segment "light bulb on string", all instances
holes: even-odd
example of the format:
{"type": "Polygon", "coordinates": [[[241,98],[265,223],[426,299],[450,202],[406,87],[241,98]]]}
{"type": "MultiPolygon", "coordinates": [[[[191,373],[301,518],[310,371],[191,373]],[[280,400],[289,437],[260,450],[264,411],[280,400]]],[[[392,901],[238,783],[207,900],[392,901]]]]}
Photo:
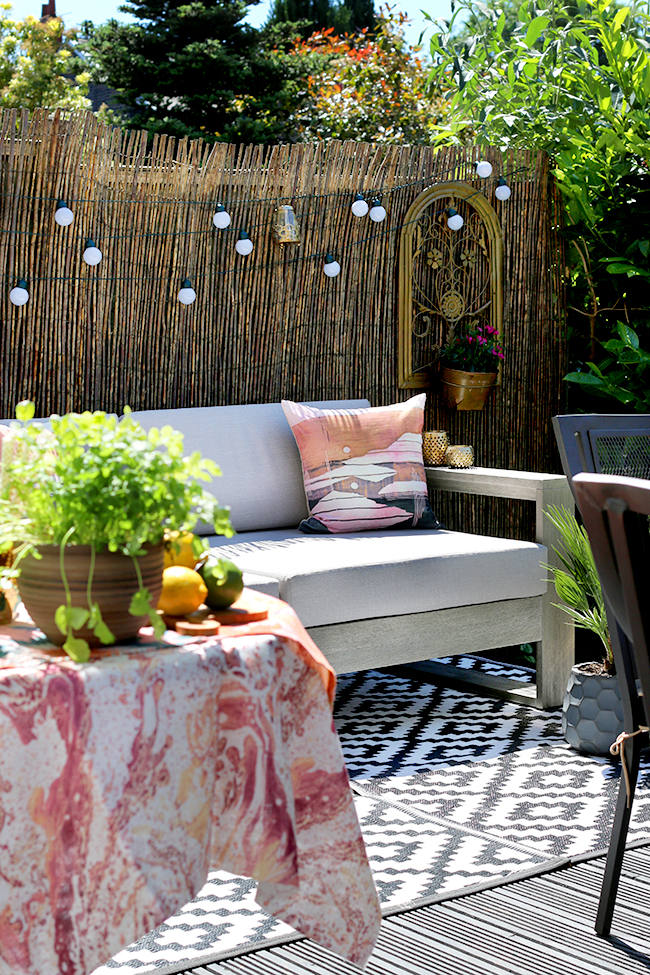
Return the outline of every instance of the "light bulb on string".
{"type": "Polygon", "coordinates": [[[240,230],[238,239],[235,245],[235,248],[238,253],[243,256],[249,255],[253,249],[253,244],[245,230],[240,230]]]}
{"type": "Polygon", "coordinates": [[[63,227],[68,226],[74,221],[74,213],[63,200],[59,200],[56,207],[54,218],[56,223],[63,227]]]}
{"type": "Polygon", "coordinates": [[[448,218],[447,221],[447,225],[451,231],[456,231],[462,228],[464,221],[461,215],[457,212],[455,208],[451,207],[447,211],[448,218]]]}
{"type": "Polygon", "coordinates": [[[101,251],[96,246],[92,239],[88,238],[85,244],[85,249],[82,256],[84,261],[90,266],[94,266],[100,263],[103,256],[101,251]]]}
{"type": "Polygon", "coordinates": [[[481,160],[476,163],[476,171],[477,175],[481,178],[488,178],[492,174],[493,170],[492,164],[485,160],[481,160]]]}
{"type": "Polygon", "coordinates": [[[341,270],[341,267],[338,261],[336,261],[333,255],[327,252],[323,267],[323,271],[325,275],[332,278],[338,276],[341,270]]]}
{"type": "Polygon", "coordinates": [[[509,186],[508,186],[504,177],[500,177],[497,183],[497,186],[495,190],[495,194],[498,200],[504,201],[510,198],[511,194],[511,190],[509,186]]]}
{"type": "Polygon", "coordinates": [[[190,279],[187,278],[183,280],[181,288],[178,294],[178,298],[179,302],[185,305],[188,305],[194,302],[196,298],[196,291],[192,288],[190,279]]]}
{"type": "Polygon", "coordinates": [[[351,209],[352,213],[357,217],[362,217],[368,214],[369,208],[368,204],[361,193],[357,193],[352,204],[351,209]]]}
{"type": "Polygon", "coordinates": [[[229,214],[226,210],[222,203],[216,205],[216,210],[213,216],[213,222],[216,228],[222,230],[227,228],[231,222],[231,218],[229,214]]]}
{"type": "Polygon", "coordinates": [[[29,294],[27,290],[27,285],[25,280],[21,278],[18,281],[15,287],[10,291],[9,296],[10,301],[17,306],[23,306],[29,299],[29,294]]]}
{"type": "Polygon", "coordinates": [[[380,198],[373,199],[369,214],[370,218],[375,222],[382,222],[386,217],[387,213],[385,209],[381,204],[380,198]]]}

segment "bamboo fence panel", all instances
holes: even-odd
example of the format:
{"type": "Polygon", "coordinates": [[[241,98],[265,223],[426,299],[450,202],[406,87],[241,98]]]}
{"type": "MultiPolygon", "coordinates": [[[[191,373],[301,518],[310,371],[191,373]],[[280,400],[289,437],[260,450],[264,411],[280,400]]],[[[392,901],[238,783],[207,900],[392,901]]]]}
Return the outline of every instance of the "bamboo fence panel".
{"type": "MultiPolygon", "coordinates": [[[[504,318],[507,356],[501,386],[482,412],[449,412],[441,406],[435,385],[427,392],[427,429],[446,428],[453,443],[472,443],[480,466],[552,471],[559,468],[549,420],[558,410],[565,363],[563,261],[558,232],[558,199],[545,156],[522,152],[503,154],[491,147],[433,148],[334,142],[274,147],[213,145],[119,130],[102,124],[90,113],[3,111],[0,116],[0,268],[5,283],[0,338],[2,363],[1,416],[11,417],[17,400],[34,399],[38,415],[90,408],[121,412],[126,403],[135,409],[238,403],[366,397],[377,406],[413,395],[397,386],[397,269],[401,223],[410,205],[425,188],[443,180],[467,180],[489,196],[499,173],[511,173],[512,199],[495,207],[501,219],[504,242],[504,318]],[[301,244],[280,246],[272,241],[271,230],[279,203],[291,203],[301,227],[301,244]],[[389,214],[383,224],[351,216],[350,205],[357,191],[380,197],[389,214]],[[31,300],[19,309],[9,302],[7,294],[21,276],[27,279],[31,300]],[[57,199],[64,199],[76,214],[72,226],[60,229],[53,220],[57,199]],[[86,238],[91,238],[104,254],[101,264],[90,268],[81,260],[86,238]],[[233,221],[226,231],[215,230],[211,219],[217,202],[224,203],[233,221]],[[181,306],[176,295],[187,276],[198,295],[193,305],[181,306]],[[241,229],[247,229],[255,248],[244,258],[233,247],[241,229]],[[327,251],[341,263],[341,275],[331,280],[321,272],[327,251]],[[494,180],[476,180],[474,165],[482,157],[494,166],[494,180]]],[[[500,502],[440,499],[443,520],[468,530],[529,533],[530,511],[500,502]]]]}

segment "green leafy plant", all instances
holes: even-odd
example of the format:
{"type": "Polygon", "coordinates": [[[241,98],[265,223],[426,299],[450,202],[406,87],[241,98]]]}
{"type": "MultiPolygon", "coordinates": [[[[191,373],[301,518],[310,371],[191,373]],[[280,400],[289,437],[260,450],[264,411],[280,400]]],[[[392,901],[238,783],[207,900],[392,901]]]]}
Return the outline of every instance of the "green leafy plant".
{"type": "Polygon", "coordinates": [[[499,342],[498,330],[492,325],[473,323],[464,329],[451,329],[445,346],[442,352],[442,364],[456,369],[473,372],[496,372],[500,363],[505,357],[503,350],[499,342]]]}
{"type": "Polygon", "coordinates": [[[146,431],[131,417],[128,406],[121,420],[101,411],[50,417],[50,430],[40,423],[33,423],[34,403],[24,402],[16,406],[17,419],[23,422],[4,443],[0,468],[0,552],[13,551],[13,564],[3,568],[1,582],[20,576],[20,562],[29,554],[39,559],[38,545],[59,545],[61,573],[67,602],[57,608],[55,622],[66,638],[63,647],[74,660],[88,660],[89,644],[73,634],[86,624],[104,645],[115,641],[91,595],[95,554],[105,549],[132,557],[140,587],[132,599],[129,611],[134,616],[147,615],[159,635],[164,627],[143,584],[138,558],[145,553],[145,546],[162,542],[165,529],[189,530],[200,520],[214,523],[217,534],[234,535],[227,512],[202,485],[221,473],[217,465],[197,454],[183,456],[183,435],[167,426],[146,431]],[[65,574],[65,548],[70,545],[88,545],[92,549],[87,591],[87,607],[73,606],[65,574]]]}
{"type": "Polygon", "coordinates": [[[637,412],[645,413],[650,412],[650,386],[649,381],[650,353],[641,348],[638,334],[627,324],[618,321],[616,328],[616,337],[602,343],[603,347],[608,354],[600,363],[588,362],[586,372],[573,371],[564,377],[566,381],[577,384],[588,392],[608,399],[612,399],[631,407],[637,412]]]}
{"type": "Polygon", "coordinates": [[[604,647],[603,671],[613,673],[615,669],[602,591],[587,532],[578,522],[574,514],[565,507],[550,506],[546,514],[559,533],[560,545],[553,547],[564,568],[546,564],[546,568],[551,572],[556,593],[561,602],[555,605],[566,613],[574,626],[591,631],[599,636],[604,647]]]}

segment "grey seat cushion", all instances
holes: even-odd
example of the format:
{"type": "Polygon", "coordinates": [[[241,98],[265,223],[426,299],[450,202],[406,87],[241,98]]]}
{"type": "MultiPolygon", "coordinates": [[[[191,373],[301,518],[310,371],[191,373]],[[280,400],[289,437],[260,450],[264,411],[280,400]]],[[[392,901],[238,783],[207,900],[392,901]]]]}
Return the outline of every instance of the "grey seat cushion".
{"type": "Polygon", "coordinates": [[[546,573],[540,563],[547,561],[547,549],[539,544],[443,530],[433,531],[408,529],[329,536],[310,536],[293,529],[243,533],[230,540],[217,535],[209,540],[219,554],[230,559],[244,571],[278,580],[280,597],[294,607],[305,627],[411,613],[540,595],[546,591],[546,573]]]}
{"type": "MultiPolygon", "coordinates": [[[[132,416],[146,429],[168,425],[184,434],[184,452],[189,455],[196,450],[220,466],[223,475],[205,486],[225,506],[229,506],[231,520],[237,532],[292,527],[308,516],[299,451],[280,403],[169,409],[133,412],[132,416]]],[[[309,404],[323,407],[350,408],[370,407],[367,399],[313,403],[309,404]]],[[[214,527],[199,523],[195,530],[198,534],[213,534],[214,527]]]]}

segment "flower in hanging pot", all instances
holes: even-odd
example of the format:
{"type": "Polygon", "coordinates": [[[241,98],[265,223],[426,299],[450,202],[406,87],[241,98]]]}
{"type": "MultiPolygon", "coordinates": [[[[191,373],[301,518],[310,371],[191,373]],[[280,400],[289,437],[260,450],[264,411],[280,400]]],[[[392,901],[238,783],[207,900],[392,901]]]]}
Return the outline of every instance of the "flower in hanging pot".
{"type": "Polygon", "coordinates": [[[183,436],[169,427],[146,431],[132,419],[127,406],[121,419],[100,411],[50,417],[49,428],[33,422],[34,404],[22,402],[15,412],[24,425],[15,427],[4,443],[0,463],[0,552],[13,550],[13,565],[3,567],[0,582],[17,578],[19,591],[32,617],[40,615],[48,599],[55,600],[42,621],[34,621],[76,661],[83,662],[89,658],[90,645],[108,644],[137,635],[138,628],[148,621],[159,636],[165,627],[155,609],[162,582],[164,555],[163,539],[166,530],[190,531],[198,520],[213,522],[217,534],[234,535],[227,512],[202,485],[221,473],[215,463],[196,454],[183,457],[183,436]],[[113,595],[117,596],[118,610],[112,610],[113,595]]]}
{"type": "Polygon", "coordinates": [[[441,358],[441,378],[444,404],[449,408],[456,408],[460,410],[475,410],[482,409],[491,389],[495,385],[499,366],[505,357],[496,327],[486,324],[481,324],[475,320],[464,328],[452,325],[441,358]]]}

